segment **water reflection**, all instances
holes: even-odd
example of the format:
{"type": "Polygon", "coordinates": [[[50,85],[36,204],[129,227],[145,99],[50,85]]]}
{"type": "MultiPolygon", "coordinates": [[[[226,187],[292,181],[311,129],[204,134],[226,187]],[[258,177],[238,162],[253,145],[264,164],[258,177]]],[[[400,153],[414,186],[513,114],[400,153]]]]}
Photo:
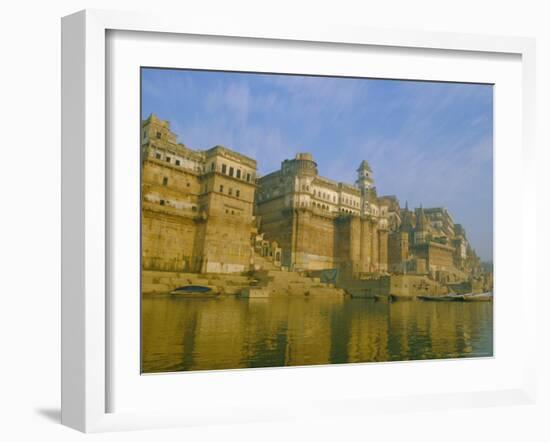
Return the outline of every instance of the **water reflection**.
{"type": "Polygon", "coordinates": [[[385,303],[362,299],[306,298],[286,297],[250,300],[231,298],[207,300],[189,300],[166,297],[145,297],[142,301],[142,371],[146,373],[193,370],[302,365],[483,356],[491,356],[493,349],[493,315],[491,303],[449,303],[409,302],[385,303]]]}

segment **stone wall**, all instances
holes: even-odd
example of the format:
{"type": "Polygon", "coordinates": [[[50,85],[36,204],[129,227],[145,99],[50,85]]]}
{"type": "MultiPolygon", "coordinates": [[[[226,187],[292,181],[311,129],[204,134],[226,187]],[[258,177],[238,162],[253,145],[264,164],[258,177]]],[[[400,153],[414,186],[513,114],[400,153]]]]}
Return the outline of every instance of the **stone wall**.
{"type": "Polygon", "coordinates": [[[179,169],[162,161],[154,158],[145,162],[142,172],[142,209],[141,213],[142,229],[141,239],[142,255],[142,267],[146,269],[170,271],[198,271],[198,263],[195,251],[196,246],[197,221],[199,217],[199,207],[200,181],[198,175],[190,171],[179,169]]]}
{"type": "Polygon", "coordinates": [[[423,242],[416,245],[412,248],[414,254],[420,259],[425,259],[427,264],[428,271],[432,273],[438,271],[450,271],[454,270],[453,254],[454,250],[453,248],[445,245],[434,242],[423,242]]]}
{"type": "Polygon", "coordinates": [[[195,248],[196,228],[196,223],[192,217],[182,215],[172,208],[144,202],[142,206],[142,268],[147,269],[169,271],[197,271],[197,263],[193,254],[195,248]]]}
{"type": "Polygon", "coordinates": [[[293,210],[285,207],[281,197],[266,202],[263,206],[262,215],[260,216],[256,213],[259,226],[259,232],[264,234],[263,238],[272,241],[276,241],[282,250],[282,255],[281,264],[286,267],[290,267],[294,259],[293,250],[293,233],[295,230],[295,224],[296,218],[292,216],[293,210]]]}
{"type": "Polygon", "coordinates": [[[276,241],[283,251],[282,265],[302,270],[316,270],[338,268],[343,277],[365,273],[383,271],[387,271],[387,231],[378,229],[374,220],[349,214],[335,216],[319,210],[308,208],[285,208],[282,197],[263,202],[259,226],[259,231],[270,240],[276,241]]]}
{"type": "Polygon", "coordinates": [[[383,272],[388,272],[388,230],[378,230],[378,244],[379,262],[378,271],[383,272]]]}
{"type": "Polygon", "coordinates": [[[333,221],[331,217],[305,209],[298,209],[293,211],[292,215],[294,219],[294,234],[295,242],[293,249],[295,268],[307,270],[316,270],[320,269],[331,268],[335,266],[335,229],[333,221]]]}
{"type": "Polygon", "coordinates": [[[408,232],[397,231],[389,234],[388,237],[388,271],[403,272],[405,264],[409,257],[408,254],[409,247],[408,240],[408,232]]]}
{"type": "Polygon", "coordinates": [[[339,282],[338,286],[343,288],[356,297],[361,297],[384,296],[393,295],[403,297],[413,297],[421,295],[440,295],[448,293],[448,289],[444,286],[431,279],[426,276],[420,275],[387,275],[376,278],[364,279],[350,279],[339,282]]]}

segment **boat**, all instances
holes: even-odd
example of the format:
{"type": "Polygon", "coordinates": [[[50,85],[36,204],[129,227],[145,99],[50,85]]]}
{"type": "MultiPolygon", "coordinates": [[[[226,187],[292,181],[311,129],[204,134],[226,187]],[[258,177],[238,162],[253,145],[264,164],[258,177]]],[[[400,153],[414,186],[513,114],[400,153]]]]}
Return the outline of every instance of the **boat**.
{"type": "Polygon", "coordinates": [[[468,302],[489,302],[493,300],[493,293],[491,292],[483,292],[485,293],[480,293],[476,294],[472,293],[470,294],[462,295],[463,301],[468,302]]]}
{"type": "Polygon", "coordinates": [[[417,298],[423,301],[443,301],[452,302],[463,301],[461,295],[450,294],[448,295],[421,295],[417,296],[417,298]]]}
{"type": "Polygon", "coordinates": [[[486,292],[482,293],[475,293],[459,294],[437,295],[426,295],[418,296],[418,299],[425,301],[440,301],[463,302],[489,302],[493,300],[493,296],[492,292],[486,292]]]}
{"type": "Polygon", "coordinates": [[[217,287],[213,286],[189,285],[179,287],[171,291],[170,294],[174,296],[179,296],[189,298],[214,298],[219,296],[220,292],[217,287]]]}
{"type": "Polygon", "coordinates": [[[388,298],[390,302],[407,301],[412,301],[416,299],[416,296],[400,295],[390,294],[389,293],[388,298]]]}

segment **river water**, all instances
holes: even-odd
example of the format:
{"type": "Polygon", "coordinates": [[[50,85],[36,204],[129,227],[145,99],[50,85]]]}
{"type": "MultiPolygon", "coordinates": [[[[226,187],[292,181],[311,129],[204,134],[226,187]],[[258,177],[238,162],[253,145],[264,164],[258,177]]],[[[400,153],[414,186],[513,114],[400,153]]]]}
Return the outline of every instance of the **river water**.
{"type": "Polygon", "coordinates": [[[230,297],[218,299],[180,299],[167,296],[142,298],[142,372],[146,373],[260,367],[270,367],[365,362],[493,356],[493,304],[484,302],[437,302],[403,301],[391,303],[362,299],[319,297],[276,297],[268,299],[242,299],[230,297]]]}

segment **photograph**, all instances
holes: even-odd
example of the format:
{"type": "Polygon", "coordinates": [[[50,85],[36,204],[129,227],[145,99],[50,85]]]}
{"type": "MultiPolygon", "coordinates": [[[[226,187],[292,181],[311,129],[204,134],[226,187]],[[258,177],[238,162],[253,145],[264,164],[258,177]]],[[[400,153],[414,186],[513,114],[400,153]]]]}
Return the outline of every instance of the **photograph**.
{"type": "Polygon", "coordinates": [[[141,374],[216,370],[493,357],[493,84],[324,76],[320,75],[141,67],[140,89],[141,223],[141,374]]]}

